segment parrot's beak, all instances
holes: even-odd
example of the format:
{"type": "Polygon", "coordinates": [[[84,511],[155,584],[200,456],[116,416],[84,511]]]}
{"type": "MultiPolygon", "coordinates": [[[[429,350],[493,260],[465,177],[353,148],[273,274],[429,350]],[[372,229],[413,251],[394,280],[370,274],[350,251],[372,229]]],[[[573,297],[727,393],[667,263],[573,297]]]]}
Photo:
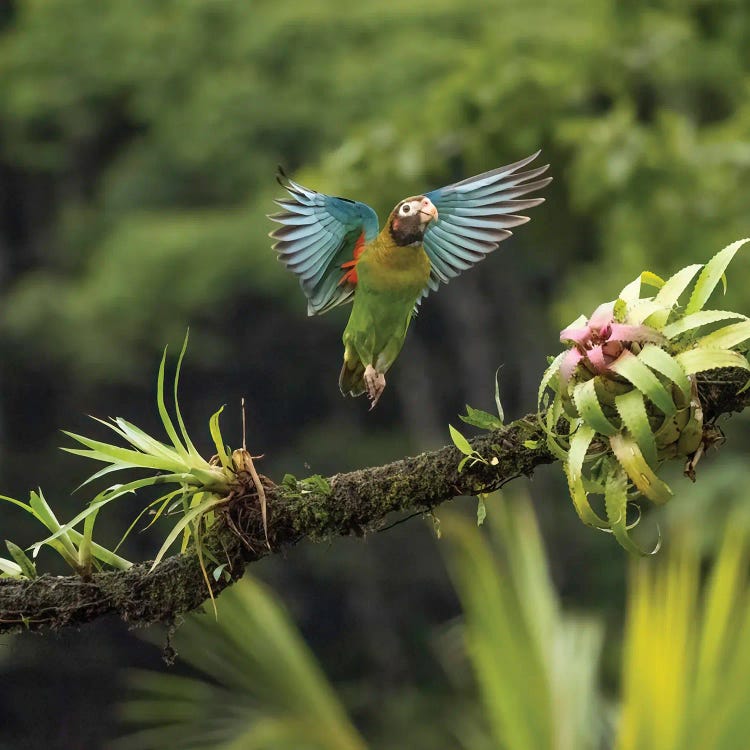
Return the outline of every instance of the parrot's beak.
{"type": "Polygon", "coordinates": [[[422,203],[420,210],[420,214],[422,215],[422,224],[426,225],[433,221],[436,221],[439,217],[438,210],[428,198],[425,198],[422,203]]]}

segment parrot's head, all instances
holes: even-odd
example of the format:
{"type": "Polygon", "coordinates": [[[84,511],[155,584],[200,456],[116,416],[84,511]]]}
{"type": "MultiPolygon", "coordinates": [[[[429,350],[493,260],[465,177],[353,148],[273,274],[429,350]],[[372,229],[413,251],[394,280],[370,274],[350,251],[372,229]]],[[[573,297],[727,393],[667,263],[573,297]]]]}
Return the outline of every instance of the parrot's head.
{"type": "Polygon", "coordinates": [[[425,231],[430,222],[438,219],[438,211],[430,199],[424,196],[413,196],[400,202],[392,211],[388,221],[390,233],[397,246],[421,245],[425,231]]]}

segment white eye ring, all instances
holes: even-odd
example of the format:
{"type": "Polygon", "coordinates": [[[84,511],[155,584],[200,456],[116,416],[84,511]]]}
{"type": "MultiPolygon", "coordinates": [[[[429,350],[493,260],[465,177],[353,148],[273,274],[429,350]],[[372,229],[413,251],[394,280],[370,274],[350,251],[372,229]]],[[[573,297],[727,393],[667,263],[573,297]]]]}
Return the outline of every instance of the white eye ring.
{"type": "Polygon", "coordinates": [[[408,203],[406,203],[401,206],[399,213],[402,215],[406,215],[410,213],[411,211],[411,205],[408,203]]]}

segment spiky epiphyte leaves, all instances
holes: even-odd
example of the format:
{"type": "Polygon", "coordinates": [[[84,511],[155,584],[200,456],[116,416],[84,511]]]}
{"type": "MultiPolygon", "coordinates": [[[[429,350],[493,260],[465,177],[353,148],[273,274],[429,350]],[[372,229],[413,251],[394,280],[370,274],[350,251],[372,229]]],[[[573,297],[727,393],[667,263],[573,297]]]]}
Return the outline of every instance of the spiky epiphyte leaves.
{"type": "MultiPolygon", "coordinates": [[[[106,442],[67,432],[81,447],[64,449],[104,465],[84,482],[82,486],[116,472],[144,471],[147,476],[110,486],[96,495],[86,508],[65,525],[44,521],[52,535],[33,545],[34,555],[44,545],[53,546],[80,572],[86,574],[92,557],[116,566],[120,559],[115,556],[105,559],[101,549],[91,541],[95,516],[110,503],[149,487],[163,487],[165,491],[142,508],[122,539],[145,517],[151,515],[147,528],[163,517],[177,517],[155,557],[153,568],[175,544],[182,552],[192,543],[200,559],[209,594],[212,590],[205,562],[206,556],[220,569],[222,565],[201,542],[215,518],[216,510],[230,499],[238,474],[250,472],[256,485],[257,476],[249,453],[243,449],[232,452],[224,443],[219,424],[221,409],[210,417],[209,429],[217,454],[209,461],[199,454],[185,427],[178,400],[179,375],[187,344],[187,336],[176,366],[173,388],[175,420],[170,416],[165,397],[166,349],[160,364],[157,387],[157,408],[168,439],[163,442],[120,417],[96,421],[112,430],[125,445],[106,442]],[[81,524],[84,532],[75,531],[81,524]]],[[[31,509],[41,502],[41,496],[32,495],[31,509]]],[[[36,511],[37,515],[46,513],[54,519],[45,503],[46,511],[36,511]]]]}
{"type": "Polygon", "coordinates": [[[659,504],[669,501],[673,490],[656,475],[663,462],[672,458],[687,459],[686,473],[694,478],[694,468],[708,439],[696,388],[695,373],[729,366],[750,370],[746,356],[737,349],[750,339],[750,321],[743,313],[703,309],[732,259],[748,238],[733,243],[715,255],[705,266],[693,265],[683,268],[666,281],[647,271],[623,289],[617,300],[599,306],[589,319],[582,316],[561,332],[561,342],[572,345],[550,363],[539,388],[539,410],[547,409],[543,423],[550,451],[562,461],[575,509],[586,524],[612,532],[621,545],[633,553],[647,554],[630,538],[627,511],[632,501],[642,497],[659,504]],[[604,516],[596,512],[588,501],[591,493],[604,496],[604,516]],[[658,290],[651,296],[642,296],[643,283],[658,290]],[[694,279],[693,287],[686,302],[679,304],[694,279]],[[560,429],[561,419],[568,429],[560,429]]]}
{"type": "Polygon", "coordinates": [[[289,617],[267,589],[251,578],[246,578],[222,596],[219,605],[221,616],[217,621],[194,615],[190,616],[177,633],[176,640],[181,657],[199,672],[199,676],[190,677],[152,672],[135,672],[131,678],[132,697],[122,708],[123,719],[133,728],[132,733],[111,744],[119,750],[159,750],[163,748],[200,747],[206,750],[308,748],[316,750],[365,750],[366,746],[289,617]]]}
{"type": "MultiPolygon", "coordinates": [[[[84,523],[83,532],[61,525],[40,489],[31,492],[29,502],[25,503],[7,496],[0,496],[0,500],[11,504],[22,509],[49,531],[53,535],[33,547],[35,559],[41,546],[47,546],[52,549],[75,571],[85,577],[91,574],[93,569],[100,569],[104,566],[120,570],[124,570],[132,566],[131,562],[93,541],[93,533],[96,513],[91,513],[84,523]]],[[[6,546],[13,560],[0,559],[0,577],[22,577],[31,579],[37,576],[36,565],[20,547],[12,542],[6,540],[6,546]]]]}

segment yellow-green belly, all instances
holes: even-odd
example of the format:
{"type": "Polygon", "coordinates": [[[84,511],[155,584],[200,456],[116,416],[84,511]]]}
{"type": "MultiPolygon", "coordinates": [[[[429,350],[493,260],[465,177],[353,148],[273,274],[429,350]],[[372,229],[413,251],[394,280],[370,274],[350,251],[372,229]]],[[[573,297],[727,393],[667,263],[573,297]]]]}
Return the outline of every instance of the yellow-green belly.
{"type": "Polygon", "coordinates": [[[371,252],[364,252],[357,266],[358,282],[351,314],[343,336],[345,351],[345,361],[353,365],[357,359],[364,366],[371,364],[380,372],[386,372],[393,363],[401,349],[410,323],[415,303],[427,284],[430,269],[429,258],[421,247],[389,248],[386,252],[377,247],[371,252]]]}

